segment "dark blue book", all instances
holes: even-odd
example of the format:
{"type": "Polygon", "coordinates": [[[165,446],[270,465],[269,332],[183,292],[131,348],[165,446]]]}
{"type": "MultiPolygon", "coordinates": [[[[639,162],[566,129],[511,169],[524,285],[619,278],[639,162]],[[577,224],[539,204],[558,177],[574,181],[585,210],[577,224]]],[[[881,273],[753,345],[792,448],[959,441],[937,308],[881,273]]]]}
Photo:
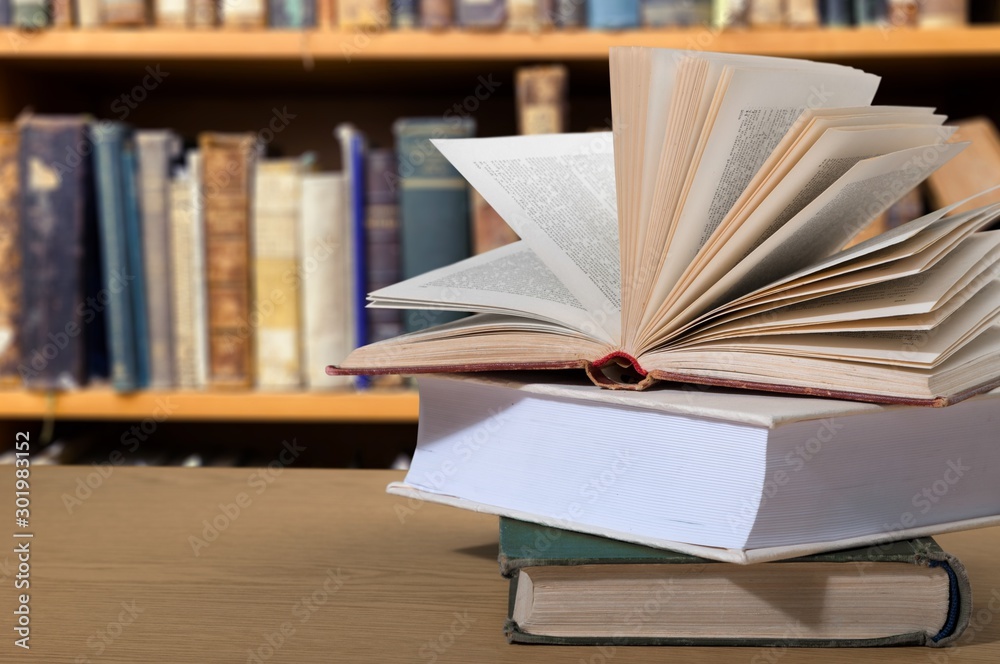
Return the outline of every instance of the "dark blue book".
{"type": "Polygon", "coordinates": [[[271,27],[300,29],[316,27],[316,0],[269,0],[268,22],[271,27]]]}
{"type": "Polygon", "coordinates": [[[410,29],[418,26],[419,22],[419,15],[418,0],[392,0],[391,5],[391,10],[392,24],[394,28],[410,29]]]}
{"type": "Polygon", "coordinates": [[[637,27],[640,23],[640,9],[639,0],[589,0],[587,6],[588,26],[593,29],[623,29],[637,27]]]}
{"type": "Polygon", "coordinates": [[[502,27],[506,19],[506,0],[456,0],[456,24],[462,27],[484,29],[502,27]]]}
{"type": "Polygon", "coordinates": [[[852,25],[853,21],[852,12],[852,0],[819,0],[820,17],[822,25],[829,27],[846,27],[852,25]]]}
{"type": "Polygon", "coordinates": [[[888,0],[855,0],[854,5],[854,12],[855,24],[861,26],[875,26],[884,25],[888,19],[888,0]]]}
{"type": "MultiPolygon", "coordinates": [[[[465,138],[475,135],[475,123],[472,119],[400,118],[393,126],[398,164],[402,277],[406,279],[458,262],[470,255],[469,191],[464,179],[430,142],[431,138],[465,138]]],[[[405,330],[413,331],[461,318],[462,314],[438,311],[409,310],[404,313],[405,330]]]]}
{"type": "Polygon", "coordinates": [[[108,300],[106,307],[111,368],[111,381],[114,389],[123,392],[133,391],[140,386],[135,328],[134,291],[141,290],[136,283],[135,274],[130,257],[124,184],[125,180],[124,146],[129,137],[129,129],[120,123],[102,122],[93,127],[91,133],[95,148],[95,184],[97,210],[103,256],[103,281],[108,300]]]}
{"type": "MultiPolygon", "coordinates": [[[[343,169],[347,191],[346,202],[346,222],[353,259],[351,274],[351,313],[354,324],[354,346],[358,347],[368,343],[369,334],[366,308],[367,302],[367,273],[365,219],[366,169],[365,165],[367,148],[365,137],[352,124],[344,123],[335,128],[340,141],[343,169]]],[[[370,383],[368,377],[361,376],[356,379],[356,384],[360,387],[367,387],[370,383]]]]}
{"type": "Polygon", "coordinates": [[[19,329],[21,360],[18,369],[26,387],[42,389],[69,389],[84,385],[87,376],[86,337],[94,331],[88,329],[85,276],[86,212],[86,191],[90,178],[85,118],[73,116],[31,116],[22,122],[19,164],[21,235],[22,314],[19,329]]]}
{"type": "Polygon", "coordinates": [[[137,185],[137,159],[133,143],[129,140],[123,144],[121,156],[122,193],[124,200],[126,239],[126,246],[128,254],[128,265],[133,281],[133,287],[129,290],[132,298],[133,326],[135,343],[137,388],[148,387],[150,378],[150,350],[147,305],[146,300],[146,277],[144,268],[142,228],[137,185]]]}

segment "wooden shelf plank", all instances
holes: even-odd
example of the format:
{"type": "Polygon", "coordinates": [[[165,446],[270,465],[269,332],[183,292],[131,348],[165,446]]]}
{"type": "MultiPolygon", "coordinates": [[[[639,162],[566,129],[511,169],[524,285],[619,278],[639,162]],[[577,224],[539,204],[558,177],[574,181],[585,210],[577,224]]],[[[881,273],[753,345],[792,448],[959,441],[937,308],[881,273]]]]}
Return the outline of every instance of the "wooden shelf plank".
{"type": "Polygon", "coordinates": [[[176,420],[301,421],[403,423],[416,423],[418,411],[418,398],[416,392],[407,390],[360,392],[302,392],[292,393],[197,391],[145,391],[123,396],[104,387],[77,391],[49,394],[19,390],[0,391],[0,418],[37,418],[134,420],[167,418],[176,420]]]}
{"type": "Polygon", "coordinates": [[[962,57],[1000,56],[1000,25],[978,25],[951,29],[837,29],[716,31],[705,28],[611,32],[585,31],[559,31],[536,34],[504,32],[484,33],[453,30],[442,32],[406,31],[372,32],[331,30],[295,31],[242,31],[98,30],[47,31],[28,36],[9,29],[0,41],[0,60],[82,58],[89,60],[143,58],[166,60],[317,60],[342,62],[392,60],[605,60],[609,47],[617,45],[637,45],[827,59],[853,58],[962,57]]]}

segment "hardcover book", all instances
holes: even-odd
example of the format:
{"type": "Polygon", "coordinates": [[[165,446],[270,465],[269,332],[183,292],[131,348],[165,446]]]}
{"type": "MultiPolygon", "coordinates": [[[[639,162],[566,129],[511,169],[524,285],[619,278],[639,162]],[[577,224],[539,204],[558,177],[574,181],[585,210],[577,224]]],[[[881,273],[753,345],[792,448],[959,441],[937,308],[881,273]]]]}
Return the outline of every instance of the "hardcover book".
{"type": "MultiPolygon", "coordinates": [[[[366,287],[369,292],[399,282],[401,275],[400,235],[399,212],[395,183],[398,179],[396,172],[396,155],[392,149],[374,149],[369,152],[366,179],[366,200],[365,221],[367,282],[366,287]]],[[[367,309],[369,340],[373,342],[394,337],[404,333],[401,311],[386,309],[367,309]]]]}
{"type": "Polygon", "coordinates": [[[968,22],[968,0],[923,0],[919,6],[919,14],[918,25],[923,28],[949,28],[965,26],[968,22]]]}
{"type": "Polygon", "coordinates": [[[417,27],[419,20],[419,9],[418,0],[397,0],[390,3],[391,11],[392,27],[399,29],[411,29],[417,27]]]}
{"type": "Polygon", "coordinates": [[[268,25],[267,5],[266,0],[228,0],[222,4],[222,27],[236,29],[248,29],[261,28],[268,25]]]}
{"type": "Polygon", "coordinates": [[[170,198],[170,256],[173,336],[174,340],[174,371],[178,387],[191,389],[204,387],[203,372],[199,371],[199,361],[197,349],[199,333],[197,325],[204,325],[204,316],[198,316],[195,289],[204,288],[204,247],[201,231],[197,226],[198,218],[193,210],[194,203],[191,183],[192,175],[186,168],[177,171],[171,181],[170,198]]]}
{"type": "Polygon", "coordinates": [[[592,29],[622,29],[638,27],[640,23],[640,9],[639,0],[586,0],[588,25],[592,29]]]}
{"type": "Polygon", "coordinates": [[[272,27],[300,29],[316,27],[317,23],[317,0],[270,0],[270,8],[269,23],[272,27]]]}
{"type": "Polygon", "coordinates": [[[855,0],[854,7],[854,15],[856,24],[860,26],[880,26],[885,25],[888,20],[888,0],[855,0]]]}
{"type": "Polygon", "coordinates": [[[149,329],[150,387],[167,388],[174,385],[174,342],[171,316],[170,229],[170,173],[173,162],[180,156],[181,138],[169,130],[140,130],[135,133],[135,145],[138,158],[139,207],[142,227],[143,265],[145,282],[147,315],[149,329]]]}
{"type": "Polygon", "coordinates": [[[942,648],[957,641],[970,622],[972,595],[966,568],[929,537],[897,541],[790,559],[778,564],[739,566],[670,551],[652,548],[500,517],[499,560],[502,574],[510,578],[509,611],[504,630],[509,642],[566,645],[665,645],[771,647],[858,647],[920,645],[942,648]]]}
{"type": "Polygon", "coordinates": [[[306,173],[302,182],[302,213],[299,240],[299,253],[302,263],[302,270],[296,283],[301,290],[302,320],[303,377],[308,387],[314,389],[349,386],[352,379],[325,375],[323,368],[324,358],[349,352],[353,348],[354,322],[353,298],[355,293],[353,264],[354,249],[351,243],[346,212],[347,189],[344,176],[339,173],[306,173]]]}
{"type": "Polygon", "coordinates": [[[83,29],[95,29],[101,27],[101,0],[75,0],[75,8],[77,27],[83,29]]]}
{"type": "Polygon", "coordinates": [[[22,293],[19,196],[19,133],[17,125],[3,123],[0,127],[0,385],[20,382],[17,366],[21,358],[18,340],[18,330],[23,304],[22,293]]]}
{"type": "Polygon", "coordinates": [[[529,368],[584,368],[597,385],[619,389],[644,389],[660,379],[883,402],[946,405],[1000,385],[1000,340],[993,333],[998,314],[992,292],[1000,234],[978,232],[1000,216],[1000,206],[990,205],[957,215],[945,208],[843,251],[843,247],[905,193],[966,146],[948,142],[952,132],[931,109],[869,106],[879,79],[858,70],[811,62],[627,47],[611,49],[613,132],[435,141],[437,147],[523,239],[516,243],[372,293],[372,306],[477,312],[481,315],[359,349],[331,371],[377,374],[529,368]],[[827,106],[812,93],[824,85],[827,106]]]}
{"type": "Polygon", "coordinates": [[[784,23],[784,4],[783,0],[751,0],[750,4],[748,17],[750,26],[757,28],[766,28],[781,27],[784,23]]]}
{"type": "Polygon", "coordinates": [[[419,14],[421,27],[428,29],[443,29],[452,25],[453,19],[453,4],[452,0],[419,0],[419,14]]]}
{"type": "Polygon", "coordinates": [[[73,0],[51,0],[51,27],[60,29],[72,28],[74,23],[73,16],[73,0]]]}
{"type": "Polygon", "coordinates": [[[87,142],[86,118],[74,116],[29,116],[20,123],[20,148],[18,160],[21,275],[21,313],[18,340],[21,356],[18,370],[27,388],[55,390],[77,388],[85,383],[87,374],[87,336],[93,332],[87,328],[85,300],[86,296],[84,253],[88,231],[88,187],[90,175],[89,159],[82,158],[75,168],[67,168],[63,160],[87,142]]]}
{"type": "Polygon", "coordinates": [[[255,158],[255,136],[251,134],[204,133],[199,138],[199,149],[201,154],[206,258],[206,283],[209,337],[208,356],[209,369],[208,382],[212,387],[250,387],[253,382],[253,328],[250,324],[249,225],[251,185],[251,175],[255,158]]]}
{"type": "Polygon", "coordinates": [[[503,26],[506,19],[506,0],[458,0],[456,4],[456,24],[462,27],[483,29],[498,28],[503,26]]]}
{"type": "Polygon", "coordinates": [[[711,21],[712,15],[712,0],[643,0],[641,6],[642,25],[650,27],[668,27],[708,25],[711,21]]]}
{"type": "Polygon", "coordinates": [[[37,0],[10,0],[11,6],[11,25],[24,28],[33,29],[39,29],[50,25],[51,17],[46,2],[37,0]]]}
{"type": "MultiPolygon", "coordinates": [[[[468,257],[470,252],[469,223],[469,196],[467,186],[461,176],[431,143],[430,139],[438,137],[467,137],[474,134],[475,124],[471,119],[401,118],[393,125],[398,163],[402,262],[403,278],[416,276],[468,257]]],[[[447,311],[405,311],[404,323],[409,332],[459,318],[447,311]]]]}
{"type": "Polygon", "coordinates": [[[145,0],[100,0],[101,14],[101,25],[111,27],[130,27],[143,26],[148,24],[147,10],[145,0]]]}
{"type": "Polygon", "coordinates": [[[190,0],[189,11],[189,24],[192,28],[201,29],[208,29],[216,27],[219,22],[219,7],[216,0],[190,0]]]}
{"type": "Polygon", "coordinates": [[[387,0],[340,0],[337,2],[338,26],[342,29],[365,28],[384,28],[390,15],[387,0]]]}
{"type": "Polygon", "coordinates": [[[290,287],[299,262],[298,243],[303,177],[311,167],[313,159],[310,154],[300,158],[265,159],[258,162],[254,181],[253,218],[253,296],[251,309],[259,319],[255,332],[256,385],[266,389],[288,389],[301,385],[300,328],[300,311],[298,294],[290,287]]]}
{"type": "MultiPolygon", "coordinates": [[[[351,349],[368,342],[368,318],[366,310],[367,253],[365,231],[366,215],[365,200],[366,194],[367,154],[368,148],[365,136],[351,123],[342,123],[336,127],[335,132],[340,144],[345,186],[343,201],[344,208],[343,215],[346,225],[346,243],[345,250],[350,252],[350,257],[346,264],[350,270],[349,278],[344,282],[349,289],[349,320],[354,324],[349,337],[351,349]]],[[[365,375],[356,380],[358,387],[367,387],[370,381],[365,375]]]]}
{"type": "Polygon", "coordinates": [[[419,378],[421,413],[416,451],[404,482],[389,484],[390,493],[728,562],[761,562],[1000,523],[1000,484],[996,480],[1000,449],[995,443],[1000,389],[942,410],[691,387],[662,387],[644,392],[599,390],[575,375],[540,373],[419,378]]]}
{"type": "MultiPolygon", "coordinates": [[[[818,4],[817,0],[787,0],[785,7],[785,24],[790,27],[797,28],[812,28],[817,27],[820,23],[818,4]]],[[[877,3],[880,0],[870,0],[877,3]]],[[[884,22],[884,15],[882,19],[884,22]]]]}

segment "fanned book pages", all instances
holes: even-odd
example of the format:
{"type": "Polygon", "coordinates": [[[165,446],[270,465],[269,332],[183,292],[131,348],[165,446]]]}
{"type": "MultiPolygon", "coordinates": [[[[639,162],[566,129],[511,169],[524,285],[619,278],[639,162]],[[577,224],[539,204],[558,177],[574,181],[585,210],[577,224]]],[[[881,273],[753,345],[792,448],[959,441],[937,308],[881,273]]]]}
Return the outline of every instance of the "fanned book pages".
{"type": "Polygon", "coordinates": [[[996,203],[954,215],[947,207],[844,250],[850,241],[897,200],[964,148],[932,108],[870,106],[879,78],[852,68],[798,60],[624,47],[610,51],[613,132],[434,141],[436,146],[523,240],[371,293],[373,307],[468,311],[478,315],[357,349],[329,373],[407,373],[583,367],[597,385],[640,390],[661,379],[877,402],[946,405],[1000,384],[1000,285],[995,280],[1000,252],[1000,233],[979,232],[1000,216],[996,203]]]}

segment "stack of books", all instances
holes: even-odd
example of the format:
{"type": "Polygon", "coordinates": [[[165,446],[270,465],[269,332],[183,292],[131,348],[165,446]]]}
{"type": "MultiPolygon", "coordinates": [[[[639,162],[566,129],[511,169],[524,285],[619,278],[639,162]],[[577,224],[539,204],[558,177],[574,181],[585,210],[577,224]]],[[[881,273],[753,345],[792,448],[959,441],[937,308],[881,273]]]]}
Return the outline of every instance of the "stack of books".
{"type": "Polygon", "coordinates": [[[435,141],[435,145],[517,232],[520,241],[370,294],[373,306],[467,311],[475,315],[354,350],[331,374],[434,373],[421,378],[421,420],[417,450],[405,481],[388,487],[394,493],[501,516],[500,569],[512,579],[506,631],[510,640],[537,643],[850,645],[949,644],[969,622],[969,581],[960,562],[928,538],[938,533],[1000,523],[1000,449],[994,444],[1000,381],[1000,232],[984,230],[1000,216],[996,202],[955,213],[964,200],[847,248],[884,210],[965,147],[932,109],[870,106],[879,79],[856,69],[810,62],[627,47],[611,51],[613,133],[435,141]]]}

